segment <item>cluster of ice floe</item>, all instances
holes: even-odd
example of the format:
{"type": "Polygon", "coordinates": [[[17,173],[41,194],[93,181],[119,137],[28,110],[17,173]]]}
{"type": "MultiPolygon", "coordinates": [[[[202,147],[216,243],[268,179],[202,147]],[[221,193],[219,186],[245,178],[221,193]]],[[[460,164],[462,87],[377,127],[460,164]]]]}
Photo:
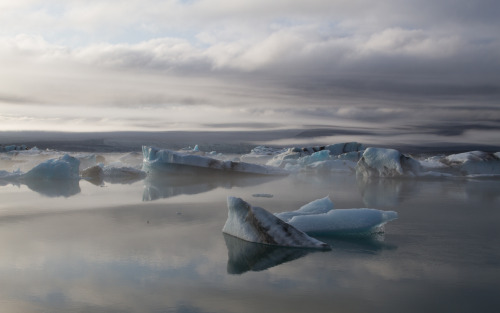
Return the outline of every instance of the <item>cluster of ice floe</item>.
{"type": "Polygon", "coordinates": [[[302,171],[333,175],[345,173],[354,173],[359,177],[370,178],[375,177],[386,178],[409,177],[457,177],[500,176],[500,152],[492,153],[477,151],[449,155],[435,156],[418,159],[393,149],[366,147],[359,143],[351,142],[331,145],[300,148],[275,148],[260,146],[253,149],[250,153],[236,157],[214,152],[203,152],[197,147],[175,151],[147,146],[143,147],[142,153],[134,152],[116,156],[116,160],[107,160],[101,155],[80,153],[72,156],[55,151],[41,151],[35,148],[28,150],[23,145],[2,147],[7,153],[0,155],[0,161],[16,166],[17,164],[28,169],[10,171],[0,170],[0,181],[53,180],[76,180],[83,178],[97,184],[105,182],[114,183],[129,183],[143,179],[147,176],[193,176],[234,173],[270,176],[285,175],[302,171]]]}
{"type": "Polygon", "coordinates": [[[287,149],[274,155],[266,164],[269,165],[286,169],[293,172],[303,170],[314,170],[323,172],[327,171],[336,172],[352,172],[356,163],[359,159],[365,147],[361,144],[356,142],[350,142],[323,146],[319,146],[300,148],[296,147],[287,149]]]}
{"type": "MultiPolygon", "coordinates": [[[[70,194],[63,191],[68,188],[59,188],[62,186],[78,185],[79,179],[85,179],[96,184],[102,184],[104,181],[112,183],[128,183],[145,178],[146,173],[139,169],[134,167],[125,166],[120,162],[103,165],[105,160],[103,156],[92,154],[76,154],[72,156],[68,154],[64,154],[58,157],[46,159],[47,155],[41,151],[32,149],[24,152],[33,158],[43,160],[27,171],[16,170],[11,172],[0,169],[0,181],[18,184],[25,184],[32,189],[37,190],[42,190],[50,188],[52,186],[54,190],[58,188],[62,190],[61,195],[70,195],[74,194],[71,190],[70,194]]],[[[49,155],[56,156],[59,153],[53,152],[49,155]]]]}
{"type": "Polygon", "coordinates": [[[397,218],[398,214],[393,211],[385,211],[365,208],[355,209],[334,209],[333,204],[328,197],[316,200],[295,211],[272,214],[262,208],[252,206],[240,198],[228,197],[228,217],[222,231],[227,234],[237,237],[246,241],[269,245],[293,247],[316,248],[324,249],[329,247],[325,243],[319,242],[308,235],[337,236],[368,236],[383,232],[386,223],[397,218]]]}

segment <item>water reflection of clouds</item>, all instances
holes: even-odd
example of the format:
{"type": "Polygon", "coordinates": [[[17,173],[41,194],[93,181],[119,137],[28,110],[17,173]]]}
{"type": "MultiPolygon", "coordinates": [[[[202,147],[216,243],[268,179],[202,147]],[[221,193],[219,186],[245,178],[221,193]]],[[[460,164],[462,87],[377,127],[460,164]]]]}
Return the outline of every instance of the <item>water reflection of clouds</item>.
{"type": "MultiPolygon", "coordinates": [[[[8,312],[22,311],[26,312],[53,311],[54,305],[62,312],[77,309],[81,311],[159,312],[163,311],[214,312],[246,312],[257,311],[290,312],[308,308],[317,312],[330,311],[338,305],[358,311],[363,307],[358,300],[367,298],[388,301],[395,295],[404,296],[401,301],[409,301],[415,295],[402,293],[401,288],[413,287],[412,282],[424,280],[428,283],[457,282],[457,271],[474,285],[479,281],[460,264],[426,262],[420,254],[422,249],[410,250],[413,242],[397,249],[392,243],[393,235],[387,243],[370,240],[328,238],[333,251],[309,254],[305,257],[284,254],[274,249],[275,256],[258,257],[249,264],[257,264],[266,270],[236,276],[227,274],[229,248],[221,235],[221,227],[227,216],[225,201],[203,205],[198,204],[140,203],[124,207],[109,208],[103,207],[93,211],[63,212],[22,216],[3,223],[0,229],[0,244],[2,251],[0,270],[3,285],[0,298],[17,299],[2,308],[8,312]],[[347,295],[350,300],[344,302],[342,295],[347,295]]],[[[439,252],[440,247],[425,245],[426,253],[439,252]]],[[[243,255],[248,254],[247,248],[241,248],[243,255]]],[[[236,270],[245,270],[237,263],[236,270]]],[[[443,300],[451,299],[444,294],[443,300]]]]}

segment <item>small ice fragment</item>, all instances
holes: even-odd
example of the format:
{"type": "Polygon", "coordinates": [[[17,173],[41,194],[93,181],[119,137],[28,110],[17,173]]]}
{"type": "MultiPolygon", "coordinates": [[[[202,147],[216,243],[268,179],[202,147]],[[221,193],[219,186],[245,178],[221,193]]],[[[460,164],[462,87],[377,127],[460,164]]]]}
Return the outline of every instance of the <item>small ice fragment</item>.
{"type": "Polygon", "coordinates": [[[254,194],[251,196],[256,197],[272,198],[273,198],[274,195],[270,194],[262,193],[256,193],[258,194],[254,194]]]}

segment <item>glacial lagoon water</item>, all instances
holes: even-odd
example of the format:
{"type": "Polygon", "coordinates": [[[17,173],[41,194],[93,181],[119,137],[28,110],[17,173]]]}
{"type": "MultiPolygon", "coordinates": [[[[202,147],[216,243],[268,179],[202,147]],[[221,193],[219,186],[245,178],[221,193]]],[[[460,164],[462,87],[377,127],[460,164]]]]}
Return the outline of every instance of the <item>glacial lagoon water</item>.
{"type": "Polygon", "coordinates": [[[498,312],[500,305],[500,180],[495,178],[383,179],[360,179],[348,174],[327,174],[298,173],[285,177],[199,176],[182,178],[146,179],[128,183],[108,182],[96,185],[84,180],[74,183],[32,185],[4,183],[0,185],[0,307],[2,312],[323,312],[498,312]],[[327,195],[331,196],[336,208],[372,208],[397,211],[400,217],[386,225],[384,235],[368,238],[317,238],[332,245],[331,251],[273,248],[244,242],[221,233],[227,215],[226,196],[236,196],[272,212],[289,211],[327,195]]]}

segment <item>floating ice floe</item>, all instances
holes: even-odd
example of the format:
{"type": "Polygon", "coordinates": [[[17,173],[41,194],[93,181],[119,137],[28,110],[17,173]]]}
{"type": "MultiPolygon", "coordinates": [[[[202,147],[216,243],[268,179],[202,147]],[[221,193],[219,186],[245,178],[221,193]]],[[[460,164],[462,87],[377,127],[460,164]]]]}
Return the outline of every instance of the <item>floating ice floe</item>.
{"type": "Polygon", "coordinates": [[[265,210],[258,207],[253,207],[242,199],[233,197],[228,197],[227,201],[228,207],[228,217],[222,231],[227,234],[251,242],[277,246],[296,247],[301,248],[330,249],[329,245],[313,238],[309,236],[265,210]]]}
{"type": "Polygon", "coordinates": [[[189,174],[196,175],[207,171],[212,171],[241,173],[267,175],[286,175],[289,173],[282,169],[269,166],[247,163],[243,162],[227,161],[220,160],[205,156],[178,152],[166,149],[162,150],[153,147],[143,146],[143,169],[148,172],[157,170],[164,171],[171,173],[189,174]]]}
{"type": "Polygon", "coordinates": [[[367,208],[351,209],[334,209],[333,202],[327,197],[313,201],[307,204],[295,211],[274,214],[296,228],[309,234],[316,235],[347,235],[364,236],[383,232],[383,226],[388,222],[397,218],[397,213],[393,211],[385,211],[367,208]]]}
{"type": "Polygon", "coordinates": [[[356,174],[368,177],[389,177],[412,176],[418,176],[421,171],[421,164],[416,160],[402,154],[398,151],[393,149],[377,148],[367,148],[358,162],[356,166],[356,174]]]}

